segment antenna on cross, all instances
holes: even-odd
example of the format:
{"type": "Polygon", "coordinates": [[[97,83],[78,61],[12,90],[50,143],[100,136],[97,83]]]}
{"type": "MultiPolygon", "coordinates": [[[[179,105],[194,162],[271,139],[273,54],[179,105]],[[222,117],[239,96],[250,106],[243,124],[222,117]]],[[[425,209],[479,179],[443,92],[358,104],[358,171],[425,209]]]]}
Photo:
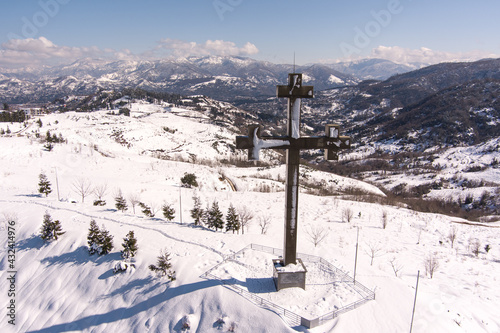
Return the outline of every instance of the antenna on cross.
{"type": "Polygon", "coordinates": [[[295,52],[294,50],[293,64],[293,72],[294,74],[296,69],[295,66],[296,68],[295,63],[295,52]]]}

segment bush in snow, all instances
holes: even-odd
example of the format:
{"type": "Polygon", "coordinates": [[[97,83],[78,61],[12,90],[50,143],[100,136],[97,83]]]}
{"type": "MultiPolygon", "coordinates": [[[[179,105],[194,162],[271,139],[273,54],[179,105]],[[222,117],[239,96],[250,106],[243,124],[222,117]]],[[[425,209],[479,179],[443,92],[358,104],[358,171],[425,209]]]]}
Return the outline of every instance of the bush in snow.
{"type": "Polygon", "coordinates": [[[175,209],[169,204],[164,204],[162,207],[163,214],[165,218],[169,221],[172,221],[175,217],[175,209]]]}
{"type": "Polygon", "coordinates": [[[129,231],[129,232],[123,240],[125,241],[122,243],[123,249],[121,253],[122,258],[127,259],[134,257],[137,252],[138,249],[137,244],[137,239],[136,239],[133,231],[129,231]]]}
{"type": "Polygon", "coordinates": [[[44,216],[43,221],[42,227],[40,233],[40,237],[45,241],[57,240],[61,235],[66,233],[62,231],[61,223],[57,220],[53,221],[50,215],[47,211],[44,216]]]}
{"type": "Polygon", "coordinates": [[[183,177],[181,179],[181,183],[183,187],[187,187],[189,188],[198,186],[197,179],[196,175],[192,173],[185,173],[183,177]]]}
{"type": "Polygon", "coordinates": [[[122,261],[120,261],[115,264],[113,268],[113,273],[115,274],[119,273],[124,272],[130,269],[135,268],[135,266],[134,264],[122,261]]]}
{"type": "Polygon", "coordinates": [[[191,315],[185,315],[181,320],[182,330],[187,330],[191,328],[191,315]]]}
{"type": "Polygon", "coordinates": [[[171,270],[172,265],[170,261],[170,254],[166,251],[162,250],[160,254],[157,259],[157,265],[151,264],[149,267],[150,270],[161,276],[167,276],[167,277],[170,281],[174,281],[176,279],[175,276],[175,271],[171,270]]]}
{"type": "Polygon", "coordinates": [[[106,230],[104,226],[100,229],[95,221],[96,220],[91,220],[88,234],[87,238],[89,250],[90,255],[97,253],[99,255],[104,255],[109,253],[113,248],[113,236],[109,234],[109,230],[106,230]]]}
{"type": "Polygon", "coordinates": [[[47,195],[46,196],[46,197],[52,192],[51,185],[51,184],[46,175],[42,173],[39,176],[39,180],[38,187],[39,185],[38,191],[39,193],[47,195]]]}

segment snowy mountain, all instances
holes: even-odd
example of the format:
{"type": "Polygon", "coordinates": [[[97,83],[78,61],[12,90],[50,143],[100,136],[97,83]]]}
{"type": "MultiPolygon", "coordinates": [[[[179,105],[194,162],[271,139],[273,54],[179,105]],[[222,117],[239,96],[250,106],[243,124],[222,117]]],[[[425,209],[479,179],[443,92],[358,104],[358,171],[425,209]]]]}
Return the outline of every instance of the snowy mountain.
{"type": "MultiPolygon", "coordinates": [[[[246,160],[246,152],[234,151],[235,127],[216,125],[207,112],[136,100],[128,102],[131,117],[116,115],[117,109],[88,113],[66,112],[41,117],[42,127],[33,118],[25,128],[22,124],[0,123],[3,130],[9,127],[12,134],[0,136],[0,198],[2,254],[0,268],[5,273],[0,285],[9,304],[15,304],[15,327],[5,318],[0,323],[1,332],[228,332],[397,332],[409,330],[418,270],[420,275],[413,328],[414,332],[497,332],[500,326],[497,314],[500,294],[496,284],[500,271],[499,223],[476,223],[455,217],[413,211],[398,205],[363,202],[357,193],[369,194],[384,202],[386,197],[377,187],[356,179],[347,178],[301,166],[298,251],[321,257],[352,276],[356,249],[356,231],[359,227],[359,248],[356,279],[376,292],[376,299],[311,329],[290,325],[287,318],[224,287],[218,279],[202,277],[209,270],[221,279],[235,281],[245,292],[304,316],[329,313],[349,304],[352,291],[348,279],[306,262],[310,271],[306,290],[294,288],[273,293],[269,254],[251,250],[238,252],[251,243],[281,249],[283,235],[284,169],[276,152],[261,153],[264,161],[258,166],[235,167],[237,160],[246,160]],[[231,204],[239,209],[245,206],[254,214],[252,222],[241,235],[194,225],[190,213],[197,195],[205,208],[217,200],[224,215],[231,204]],[[108,256],[89,255],[86,238],[91,219],[106,228],[114,238],[114,248],[108,256]],[[136,234],[139,250],[132,263],[136,267],[114,275],[113,268],[119,261],[122,240],[131,229],[136,234]],[[169,252],[176,280],[171,282],[148,271],[163,248],[169,252]],[[38,235],[46,212],[59,221],[65,233],[56,241],[44,243],[38,235]],[[93,188],[105,188],[105,206],[94,206],[95,192],[83,196],[77,185],[86,181],[93,188]],[[52,192],[45,196],[38,193],[39,173],[45,173],[52,184],[52,192]],[[128,199],[134,196],[157,212],[155,217],[147,217],[128,199]],[[48,131],[65,139],[49,151],[42,142],[48,131]],[[196,174],[199,188],[182,188],[180,179],[186,173],[196,174]],[[115,198],[120,190],[127,199],[129,210],[122,212],[115,209],[115,198]],[[173,222],[163,218],[160,209],[163,204],[171,204],[176,210],[173,222]],[[15,236],[15,260],[10,261],[8,246],[12,232],[15,236]],[[313,241],[314,230],[326,233],[326,238],[315,245],[313,241]],[[318,185],[336,196],[316,196],[318,185]],[[8,280],[6,273],[16,270],[15,282],[8,280]],[[430,274],[429,259],[437,263],[430,274]],[[268,220],[267,231],[262,231],[263,222],[268,220]],[[188,321],[190,329],[182,328],[188,321]],[[6,293],[11,288],[15,295],[6,293]]],[[[487,157],[477,149],[455,148],[441,155],[437,162],[457,170],[466,156],[487,157]]],[[[4,305],[4,316],[13,312],[4,305]]]]}
{"type": "MultiPolygon", "coordinates": [[[[239,57],[195,57],[173,60],[141,61],[116,61],[112,62],[95,59],[81,59],[72,64],[40,69],[35,72],[31,70],[3,71],[0,80],[0,93],[3,101],[10,103],[18,103],[30,101],[46,102],[69,94],[82,95],[92,94],[102,90],[121,90],[125,88],[139,88],[147,90],[184,94],[203,94],[222,101],[252,100],[258,98],[274,96],[275,88],[292,69],[292,65],[280,65],[239,57]]],[[[346,85],[355,84],[360,80],[327,67],[322,67],[320,72],[317,66],[296,67],[306,75],[308,84],[313,84],[319,90],[346,85]]]]}

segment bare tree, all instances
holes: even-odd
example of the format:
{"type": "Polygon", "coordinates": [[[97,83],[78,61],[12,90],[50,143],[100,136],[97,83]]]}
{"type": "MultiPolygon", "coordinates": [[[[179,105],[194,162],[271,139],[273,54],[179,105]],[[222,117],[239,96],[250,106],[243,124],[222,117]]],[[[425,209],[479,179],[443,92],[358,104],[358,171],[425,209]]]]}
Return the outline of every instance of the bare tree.
{"type": "Polygon", "coordinates": [[[424,264],[426,272],[426,274],[430,274],[429,275],[432,280],[434,274],[439,267],[439,262],[437,258],[434,254],[429,254],[424,260],[424,264]]]}
{"type": "Polygon", "coordinates": [[[320,226],[312,226],[308,229],[306,229],[306,233],[307,233],[311,241],[314,245],[316,248],[328,235],[328,229],[325,228],[320,226]]]}
{"type": "Polygon", "coordinates": [[[454,246],[454,243],[456,239],[457,235],[457,228],[456,226],[452,226],[450,229],[447,237],[451,244],[451,248],[455,247],[454,246]]]}
{"type": "Polygon", "coordinates": [[[351,208],[344,208],[342,211],[342,221],[345,222],[350,223],[353,217],[353,212],[351,208]]]}
{"type": "Polygon", "coordinates": [[[384,211],[383,210],[381,220],[382,228],[385,229],[386,229],[388,221],[387,213],[388,212],[384,211]]]}
{"type": "Polygon", "coordinates": [[[107,184],[105,183],[100,185],[95,186],[93,191],[96,196],[97,196],[98,200],[98,201],[102,202],[103,201],[103,197],[106,195],[107,191],[107,184]]]}
{"type": "Polygon", "coordinates": [[[245,206],[238,208],[238,214],[240,218],[240,219],[242,234],[244,234],[245,227],[246,227],[248,232],[248,228],[251,223],[252,219],[254,218],[254,214],[245,206]]]}
{"type": "Polygon", "coordinates": [[[396,257],[392,257],[389,261],[396,277],[398,277],[398,273],[402,270],[403,266],[399,263],[396,261],[396,257]]]}
{"type": "Polygon", "coordinates": [[[267,231],[270,225],[271,221],[271,220],[269,216],[264,216],[266,217],[259,217],[259,226],[261,229],[261,234],[267,234],[267,231]]]}
{"type": "Polygon", "coordinates": [[[480,239],[474,238],[470,240],[470,242],[469,246],[472,253],[477,257],[479,256],[481,244],[479,240],[480,239]]]}
{"type": "Polygon", "coordinates": [[[372,242],[367,244],[368,245],[368,249],[365,249],[365,252],[370,256],[371,260],[370,265],[373,265],[374,258],[382,255],[382,249],[379,244],[375,243],[376,242],[372,242]]]}
{"type": "Polygon", "coordinates": [[[133,209],[133,213],[135,214],[135,206],[136,206],[141,202],[140,200],[140,196],[138,194],[134,193],[131,193],[128,198],[131,204],[133,209]]]}
{"type": "Polygon", "coordinates": [[[73,188],[76,193],[80,195],[82,199],[82,204],[84,201],[85,197],[92,193],[92,185],[90,181],[88,179],[84,178],[78,178],[73,184],[73,188]]]}

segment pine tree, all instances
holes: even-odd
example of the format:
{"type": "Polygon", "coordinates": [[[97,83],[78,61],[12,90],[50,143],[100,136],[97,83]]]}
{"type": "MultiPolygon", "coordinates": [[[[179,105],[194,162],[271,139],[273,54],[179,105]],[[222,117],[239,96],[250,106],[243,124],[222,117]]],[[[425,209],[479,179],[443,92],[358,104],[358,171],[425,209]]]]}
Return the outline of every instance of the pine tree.
{"type": "Polygon", "coordinates": [[[174,281],[176,279],[175,276],[175,271],[171,270],[172,265],[170,261],[170,254],[165,251],[163,249],[157,259],[157,265],[151,264],[149,267],[150,270],[162,276],[167,276],[167,277],[170,281],[174,281]]]}
{"type": "Polygon", "coordinates": [[[228,210],[226,217],[226,231],[232,231],[234,235],[235,230],[236,232],[237,230],[239,234],[240,224],[239,217],[233,205],[231,204],[228,210]]]}
{"type": "Polygon", "coordinates": [[[97,253],[99,254],[101,251],[101,245],[100,245],[102,241],[101,232],[95,220],[91,220],[90,225],[90,226],[87,238],[89,250],[90,255],[97,253]]]}
{"type": "Polygon", "coordinates": [[[104,224],[101,230],[101,242],[102,240],[101,246],[101,250],[99,254],[100,255],[106,255],[106,254],[110,253],[113,248],[113,237],[114,236],[110,235],[109,231],[105,229],[104,224]]]}
{"type": "Polygon", "coordinates": [[[53,236],[53,230],[52,226],[53,222],[51,217],[49,213],[47,212],[46,212],[43,218],[43,220],[42,227],[40,232],[40,236],[44,241],[48,241],[52,240],[53,236]]]}
{"type": "Polygon", "coordinates": [[[139,207],[141,207],[142,211],[143,214],[148,217],[154,217],[155,215],[152,211],[150,207],[147,205],[141,202],[138,203],[139,207]]]}
{"type": "Polygon", "coordinates": [[[223,229],[224,226],[223,215],[219,208],[218,203],[217,201],[214,201],[210,210],[208,213],[207,220],[207,224],[209,228],[214,228],[217,232],[218,230],[219,229],[223,229]]]}
{"type": "Polygon", "coordinates": [[[172,221],[175,217],[175,210],[172,206],[168,204],[164,204],[162,208],[164,217],[169,221],[172,221]]]}
{"type": "Polygon", "coordinates": [[[40,237],[45,241],[58,240],[59,236],[60,236],[65,233],[62,230],[61,224],[59,220],[53,221],[49,213],[47,212],[44,214],[42,226],[40,233],[40,237]]]}
{"type": "Polygon", "coordinates": [[[202,223],[204,212],[204,211],[201,207],[201,201],[199,197],[195,196],[193,196],[194,204],[194,206],[192,210],[191,211],[191,217],[193,218],[195,226],[201,225],[202,223]]]}
{"type": "Polygon", "coordinates": [[[45,174],[41,173],[39,176],[39,181],[38,185],[39,187],[38,192],[46,195],[46,197],[52,192],[51,185],[51,184],[45,174]]]}
{"type": "Polygon", "coordinates": [[[129,231],[129,232],[123,240],[125,241],[122,243],[123,249],[121,253],[122,258],[127,259],[134,257],[138,249],[137,244],[137,239],[136,239],[133,231],[129,231]]]}
{"type": "Polygon", "coordinates": [[[59,220],[55,220],[53,223],[53,238],[56,240],[58,240],[59,236],[60,236],[66,232],[64,232],[62,231],[62,227],[60,222],[59,220]]]}
{"type": "Polygon", "coordinates": [[[126,200],[123,196],[121,190],[119,190],[119,191],[115,198],[115,207],[119,210],[123,212],[127,210],[128,209],[126,200]]]}

